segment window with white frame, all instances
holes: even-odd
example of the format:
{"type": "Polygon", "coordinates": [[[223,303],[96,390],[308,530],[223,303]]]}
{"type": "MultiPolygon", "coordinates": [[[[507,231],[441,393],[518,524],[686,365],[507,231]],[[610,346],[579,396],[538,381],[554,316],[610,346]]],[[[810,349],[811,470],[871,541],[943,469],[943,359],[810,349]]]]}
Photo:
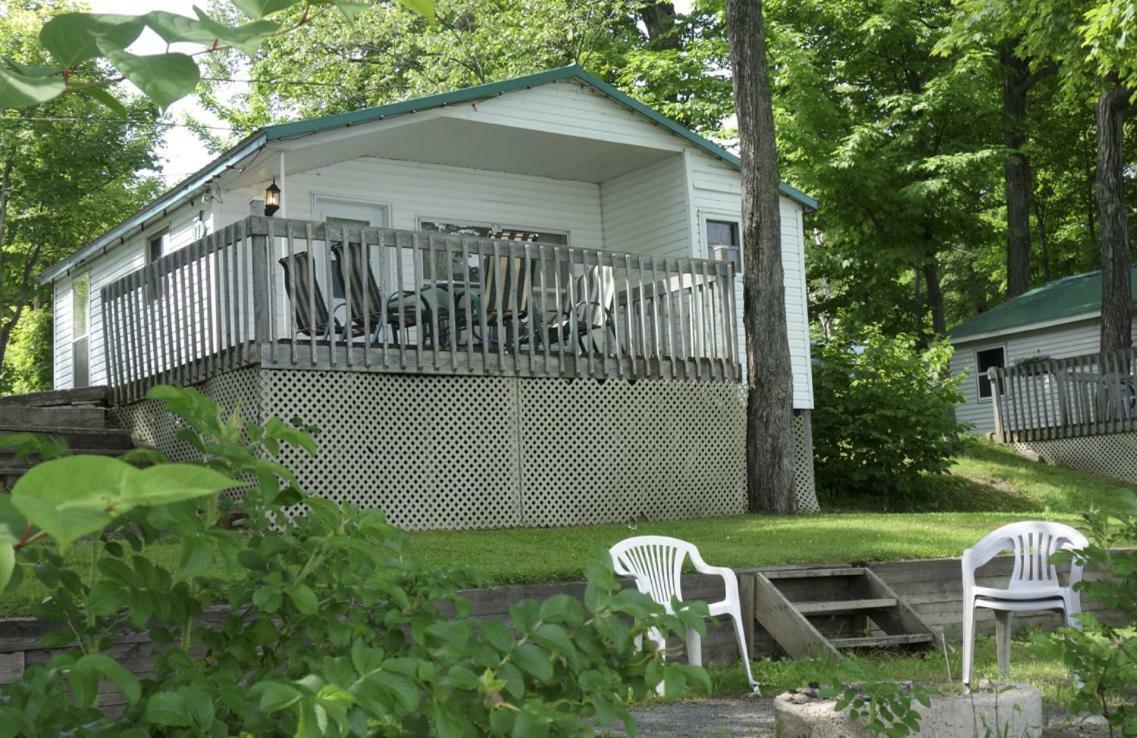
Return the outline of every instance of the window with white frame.
{"type": "Polygon", "coordinates": [[[708,257],[713,260],[733,263],[737,272],[741,272],[741,245],[738,222],[733,220],[715,219],[708,218],[705,222],[708,257]]]}

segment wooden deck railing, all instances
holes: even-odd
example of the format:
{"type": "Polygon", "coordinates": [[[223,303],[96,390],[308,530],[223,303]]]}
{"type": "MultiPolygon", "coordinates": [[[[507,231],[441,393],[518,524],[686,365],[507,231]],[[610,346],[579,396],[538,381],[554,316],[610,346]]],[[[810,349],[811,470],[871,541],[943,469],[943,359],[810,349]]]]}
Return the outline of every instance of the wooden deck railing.
{"type": "Polygon", "coordinates": [[[1019,442],[1104,434],[1137,430],[1137,348],[1055,360],[1031,361],[1014,367],[989,369],[988,378],[991,383],[996,435],[1004,442],[1019,442]]]}
{"type": "Polygon", "coordinates": [[[739,312],[733,266],[725,262],[654,256],[459,235],[252,217],[224,228],[109,285],[102,292],[108,378],[120,402],[139,399],[151,385],[162,382],[192,384],[239,366],[412,373],[681,379],[699,381],[740,381],[739,312]]]}

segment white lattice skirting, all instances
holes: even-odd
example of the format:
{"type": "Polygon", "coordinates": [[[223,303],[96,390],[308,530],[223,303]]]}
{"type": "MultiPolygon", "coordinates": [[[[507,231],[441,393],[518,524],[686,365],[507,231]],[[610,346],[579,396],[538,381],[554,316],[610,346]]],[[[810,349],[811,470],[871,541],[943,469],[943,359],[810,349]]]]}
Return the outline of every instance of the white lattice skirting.
{"type": "Polygon", "coordinates": [[[1018,451],[1036,454],[1046,462],[1092,473],[1108,476],[1133,484],[1137,484],[1137,433],[1118,433],[1114,434],[1012,443],[1007,445],[1018,451]]]}
{"type": "MultiPolygon", "coordinates": [[[[568,525],[686,518],[737,514],[745,511],[745,388],[727,383],[640,382],[489,377],[417,376],[339,371],[275,370],[248,368],[220,375],[199,388],[230,411],[237,408],[249,419],[298,417],[319,429],[317,458],[292,448],[279,459],[293,470],[307,489],[331,498],[383,509],[393,523],[408,529],[446,529],[568,525]]],[[[142,443],[158,448],[175,458],[189,458],[193,450],[176,439],[177,427],[156,403],[144,402],[117,409],[118,420],[142,443]]],[[[800,509],[816,511],[808,412],[795,414],[796,482],[800,509]]]]}

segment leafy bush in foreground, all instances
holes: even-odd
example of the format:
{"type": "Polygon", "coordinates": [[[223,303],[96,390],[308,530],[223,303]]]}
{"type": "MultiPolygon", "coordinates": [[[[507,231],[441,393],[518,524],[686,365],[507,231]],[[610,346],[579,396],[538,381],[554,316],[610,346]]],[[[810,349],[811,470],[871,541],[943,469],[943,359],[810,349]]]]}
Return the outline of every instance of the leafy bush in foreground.
{"type": "Polygon", "coordinates": [[[1056,553],[1055,560],[1075,559],[1089,570],[1104,575],[1085,579],[1076,586],[1085,598],[1100,604],[1110,612],[1123,614],[1126,624],[1120,628],[1103,622],[1091,613],[1083,613],[1079,618],[1083,629],[1064,628],[1048,636],[1076,679],[1070,701],[1070,710],[1075,713],[1086,711],[1102,715],[1107,719],[1110,735],[1137,736],[1137,587],[1137,549],[1130,547],[1137,538],[1137,494],[1126,491],[1115,509],[1092,512],[1084,515],[1090,543],[1085,550],[1056,553]]]}
{"type": "Polygon", "coordinates": [[[823,502],[842,504],[868,499],[889,508],[907,507],[930,489],[929,478],[945,473],[957,448],[963,427],[955,420],[954,408],[962,399],[958,391],[959,380],[946,372],[953,349],[941,341],[921,350],[911,336],[888,337],[873,327],[858,335],[840,335],[814,345],[815,409],[812,414],[816,483],[823,502]]]}
{"type": "Polygon", "coordinates": [[[186,422],[181,437],[202,451],[207,461],[200,465],[166,463],[149,451],[134,458],[157,463],[142,469],[112,458],[71,456],[39,464],[20,480],[10,496],[0,496],[0,581],[36,575],[52,593],[35,614],[63,624],[44,644],[73,650],[25,673],[21,681],[0,690],[0,737],[20,735],[219,736],[238,734],[295,736],[398,735],[593,735],[593,727],[620,721],[635,732],[625,703],[661,685],[674,696],[694,681],[710,689],[705,672],[634,647],[634,640],[651,628],[677,633],[691,626],[702,632],[705,604],[688,604],[670,615],[644,595],[619,588],[609,565],[590,565],[584,602],[563,595],[510,607],[510,622],[472,621],[453,574],[420,567],[408,550],[404,536],[376,511],[362,510],[304,494],[289,470],[272,460],[283,443],[316,450],[306,431],[275,419],[261,427],[223,416],[212,402],[195,391],[161,387],[151,392],[186,422]],[[105,653],[125,627],[145,631],[162,646],[152,679],[140,680],[105,653]],[[172,535],[181,545],[180,565],[172,573],[154,565],[146,557],[146,546],[172,535]],[[122,718],[108,719],[100,709],[99,686],[104,679],[115,684],[128,703],[122,718]],[[70,545],[90,545],[94,564],[85,570],[69,569],[60,552],[70,545]],[[227,608],[218,627],[206,627],[200,616],[216,602],[227,608]],[[219,492],[241,485],[246,480],[239,511],[219,492]],[[210,575],[219,561],[229,573],[225,581],[210,575]],[[222,519],[239,521],[235,530],[218,524],[222,519]]]}

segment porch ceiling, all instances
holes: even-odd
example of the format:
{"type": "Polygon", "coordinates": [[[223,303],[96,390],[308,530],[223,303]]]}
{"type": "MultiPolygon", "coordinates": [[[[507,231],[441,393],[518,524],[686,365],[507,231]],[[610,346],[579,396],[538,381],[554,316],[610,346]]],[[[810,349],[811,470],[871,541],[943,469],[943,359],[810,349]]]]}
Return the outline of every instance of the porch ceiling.
{"type": "MultiPolygon", "coordinates": [[[[441,115],[406,125],[369,130],[331,140],[324,139],[307,146],[289,146],[285,156],[288,173],[311,170],[334,163],[368,156],[562,179],[599,183],[676,155],[678,151],[654,148],[485,123],[441,115]]],[[[254,182],[277,174],[275,157],[268,157],[241,177],[254,182]]]]}

